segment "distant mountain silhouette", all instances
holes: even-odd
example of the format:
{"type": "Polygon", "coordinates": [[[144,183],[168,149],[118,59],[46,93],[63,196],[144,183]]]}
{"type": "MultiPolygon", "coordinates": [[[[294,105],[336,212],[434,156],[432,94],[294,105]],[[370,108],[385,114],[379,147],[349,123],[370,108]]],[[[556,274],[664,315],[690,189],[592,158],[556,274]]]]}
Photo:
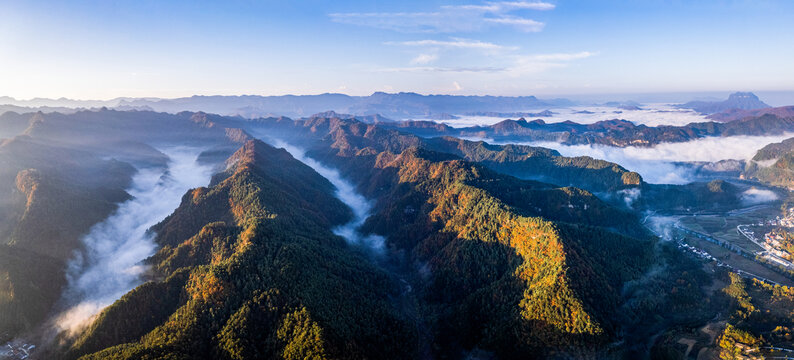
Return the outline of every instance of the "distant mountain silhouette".
{"type": "Polygon", "coordinates": [[[773,107],[749,110],[736,109],[732,109],[724,111],[707,116],[708,119],[711,119],[716,121],[727,122],[744,119],[751,117],[756,117],[768,114],[774,115],[780,118],[794,117],[794,106],[784,106],[782,107],[773,107]]]}
{"type": "Polygon", "coordinates": [[[678,107],[692,109],[703,114],[711,114],[732,109],[750,110],[771,107],[762,101],[754,94],[750,92],[737,92],[730,95],[727,100],[719,102],[699,101],[693,101],[678,105],[678,107]]]}

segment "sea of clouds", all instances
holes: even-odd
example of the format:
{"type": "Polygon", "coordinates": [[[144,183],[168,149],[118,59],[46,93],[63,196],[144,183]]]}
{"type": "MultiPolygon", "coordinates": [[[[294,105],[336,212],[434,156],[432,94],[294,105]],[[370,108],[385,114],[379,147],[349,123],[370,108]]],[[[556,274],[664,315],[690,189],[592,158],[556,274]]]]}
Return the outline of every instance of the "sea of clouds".
{"type": "MultiPolygon", "coordinates": [[[[582,124],[591,124],[603,120],[622,119],[631,121],[638,125],[643,124],[648,126],[667,125],[684,125],[694,122],[703,122],[710,121],[702,115],[692,110],[675,108],[669,104],[643,104],[640,110],[624,110],[616,107],[600,106],[585,106],[566,108],[556,108],[548,109],[556,114],[549,117],[531,117],[526,120],[541,119],[548,123],[556,123],[570,120],[582,124]]],[[[480,125],[487,126],[503,121],[505,117],[470,116],[457,115],[460,119],[437,121],[453,127],[466,127],[480,125]]],[[[536,109],[526,112],[540,112],[536,109]]]]}
{"type": "Polygon", "coordinates": [[[672,143],[662,143],[652,147],[614,147],[602,145],[565,145],[553,142],[530,142],[521,144],[544,147],[557,150],[564,156],[588,156],[614,162],[629,170],[638,172],[646,182],[660,184],[684,184],[695,180],[691,168],[676,165],[675,162],[703,161],[712,162],[729,159],[744,160],[752,158],[758,149],[766,145],[792,137],[794,133],[786,133],[781,135],[771,136],[753,136],[707,137],[688,142],[672,143]]]}

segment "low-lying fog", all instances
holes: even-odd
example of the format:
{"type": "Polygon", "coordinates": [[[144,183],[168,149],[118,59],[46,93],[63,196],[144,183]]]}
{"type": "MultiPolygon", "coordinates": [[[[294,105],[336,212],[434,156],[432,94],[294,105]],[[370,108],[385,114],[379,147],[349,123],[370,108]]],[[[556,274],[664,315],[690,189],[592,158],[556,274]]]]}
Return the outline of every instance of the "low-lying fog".
{"type": "MultiPolygon", "coordinates": [[[[617,107],[603,106],[588,106],[565,108],[553,108],[549,110],[555,113],[552,117],[534,116],[525,118],[529,121],[537,119],[541,119],[548,123],[555,123],[569,120],[583,124],[589,124],[604,120],[622,119],[631,121],[638,125],[643,124],[648,126],[667,125],[681,126],[694,122],[703,122],[711,121],[693,110],[676,108],[668,104],[642,104],[639,110],[628,110],[617,107]]],[[[466,127],[480,125],[491,125],[503,121],[506,117],[473,116],[457,115],[460,119],[440,120],[434,120],[455,127],[466,127]]],[[[537,109],[526,112],[537,113],[542,111],[537,109]]],[[[511,117],[515,120],[519,117],[511,117]]]]}
{"type": "Polygon", "coordinates": [[[74,334],[89,323],[93,316],[141,283],[141,274],[146,270],[141,262],[155,253],[154,234],[147,230],[172,213],[187,190],[208,184],[211,174],[211,167],[197,164],[200,149],[179,147],[162,150],[170,159],[167,170],[159,169],[142,169],[134,176],[131,188],[127,190],[133,198],[121,204],[117,210],[105,220],[95,225],[83,239],[85,251],[76,255],[69,265],[67,276],[68,285],[61,301],[67,309],[55,319],[58,329],[74,334]]]}
{"type": "Polygon", "coordinates": [[[539,142],[521,143],[526,145],[539,146],[557,150],[564,156],[588,156],[617,163],[629,170],[639,172],[646,182],[660,184],[685,184],[694,180],[694,175],[689,168],[678,166],[673,162],[703,161],[708,162],[714,162],[728,159],[747,160],[753,157],[757,150],[771,143],[778,142],[793,136],[792,132],[775,136],[754,136],[708,137],[688,142],[676,143],[663,143],[653,147],[627,147],[623,148],[600,145],[567,145],[551,142],[539,142]]]}
{"type": "Polygon", "coordinates": [[[355,217],[349,222],[333,229],[334,233],[344,238],[351,244],[363,246],[373,252],[373,254],[379,254],[383,253],[385,238],[374,234],[364,235],[357,230],[366,220],[371,214],[373,205],[370,201],[356,191],[354,185],[342,177],[340,173],[335,169],[326,166],[311,158],[307,157],[303,149],[293,146],[279,139],[268,139],[272,146],[286,149],[293,157],[312,168],[319,174],[324,177],[335,186],[336,190],[335,194],[337,198],[350,207],[355,217]]]}

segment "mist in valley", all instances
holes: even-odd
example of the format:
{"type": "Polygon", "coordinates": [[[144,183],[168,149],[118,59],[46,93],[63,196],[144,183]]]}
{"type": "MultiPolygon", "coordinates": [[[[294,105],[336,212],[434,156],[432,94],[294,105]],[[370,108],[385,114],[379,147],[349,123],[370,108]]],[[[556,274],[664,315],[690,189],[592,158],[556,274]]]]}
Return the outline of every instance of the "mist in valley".
{"type": "Polygon", "coordinates": [[[274,147],[283,148],[295,158],[310,167],[333,184],[336,189],[335,194],[340,200],[351,208],[354,216],[352,220],[333,229],[335,234],[346,239],[349,243],[363,247],[369,250],[374,254],[379,255],[383,253],[386,240],[381,236],[374,234],[361,234],[358,229],[363,225],[367,218],[371,215],[373,204],[356,190],[352,183],[342,177],[338,170],[329,167],[307,156],[304,150],[279,139],[267,139],[274,147]]]}
{"type": "Polygon", "coordinates": [[[600,145],[566,145],[554,142],[538,142],[520,143],[524,145],[539,146],[557,150],[561,155],[570,157],[577,156],[588,156],[616,163],[631,171],[637,171],[646,182],[656,184],[685,184],[697,180],[691,168],[675,164],[679,162],[714,162],[731,159],[740,160],[750,160],[758,150],[768,144],[781,141],[794,136],[791,132],[778,135],[770,136],[748,136],[708,137],[688,142],[670,143],[664,143],[651,147],[615,147],[600,145]]]}
{"type": "Polygon", "coordinates": [[[187,190],[208,184],[211,174],[211,167],[196,162],[201,150],[196,148],[174,147],[161,150],[169,157],[167,170],[157,167],[140,169],[135,175],[128,192],[133,198],[121,204],[117,210],[105,220],[95,225],[82,240],[84,248],[76,253],[67,270],[68,284],[61,301],[64,310],[55,317],[54,323],[59,331],[65,331],[70,335],[77,335],[103,309],[140,284],[147,267],[142,262],[156,252],[155,234],[148,229],[165,218],[180,204],[180,200],[187,190]]]}

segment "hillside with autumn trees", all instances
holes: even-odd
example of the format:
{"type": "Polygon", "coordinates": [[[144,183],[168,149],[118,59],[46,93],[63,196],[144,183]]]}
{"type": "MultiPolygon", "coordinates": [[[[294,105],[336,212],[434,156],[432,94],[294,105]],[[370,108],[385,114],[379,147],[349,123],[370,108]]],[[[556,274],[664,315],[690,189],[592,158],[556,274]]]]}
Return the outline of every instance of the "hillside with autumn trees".
{"type": "Polygon", "coordinates": [[[128,191],[136,173],[144,169],[166,169],[169,158],[155,147],[170,146],[198,141],[208,148],[201,160],[208,164],[215,164],[219,161],[212,154],[224,154],[221,162],[245,140],[245,133],[239,129],[225,127],[231,123],[220,117],[199,113],[175,115],[113,111],[104,109],[96,111],[81,111],[70,114],[36,112],[23,114],[8,112],[0,115],[0,157],[0,320],[0,341],[7,341],[23,334],[39,331],[52,314],[67,282],[66,274],[69,263],[83,247],[82,238],[95,225],[112,214],[122,202],[132,199],[128,191]]]}
{"type": "Polygon", "coordinates": [[[343,239],[330,231],[331,227],[347,221],[351,215],[349,209],[334,197],[332,185],[309,167],[292,158],[287,152],[258,141],[249,141],[228,160],[228,170],[214,177],[211,187],[195,189],[185,195],[179,208],[156,227],[161,250],[148,261],[153,265],[152,280],[129,293],[110,307],[69,347],[67,358],[106,359],[123,359],[156,357],[233,359],[252,358],[405,358],[413,355],[414,330],[395,308],[394,299],[400,296],[397,280],[372,264],[362,255],[350,250],[343,239]],[[130,314],[147,314],[131,318],[130,314]]]}
{"type": "MultiPolygon", "coordinates": [[[[314,118],[302,121],[283,119],[262,120],[259,129],[264,136],[311,140],[304,142],[310,156],[332,164],[357,183],[364,194],[376,201],[376,213],[364,224],[364,230],[386,235],[389,249],[401,255],[400,265],[420,291],[418,297],[438,355],[455,357],[477,348],[493,351],[502,356],[536,356],[547,351],[591,351],[615,336],[614,311],[621,301],[619,291],[623,283],[642,274],[652,262],[652,241],[634,214],[610,206],[586,191],[570,187],[564,188],[498,173],[483,164],[468,161],[453,153],[436,151],[441,141],[454,141],[450,139],[430,141],[372,125],[330,118],[314,118]]],[[[576,171],[596,171],[583,166],[576,171]]],[[[498,148],[504,154],[512,151],[498,148]]]]}
{"type": "MultiPolygon", "coordinates": [[[[730,302],[715,295],[710,276],[696,259],[683,258],[673,244],[660,242],[644,226],[638,210],[656,208],[673,211],[735,206],[745,186],[720,180],[682,185],[650,185],[638,174],[611,162],[585,157],[567,157],[547,148],[519,145],[498,145],[449,137],[427,138],[328,112],[303,119],[275,118],[246,119],[201,113],[166,114],[101,110],[67,115],[38,113],[8,118],[30,122],[22,134],[0,144],[2,171],[0,219],[6,238],[0,252],[0,313],[6,320],[0,334],[7,338],[36,330],[57,307],[62,288],[70,283],[65,270],[73,253],[82,250],[81,235],[131,197],[125,190],[141,169],[164,169],[170,160],[156,148],[170,144],[204,144],[197,161],[214,169],[209,184],[185,192],[177,209],[148,230],[157,248],[142,264],[142,282],[73,332],[58,332],[37,351],[42,356],[59,359],[135,359],[158,358],[223,359],[272,358],[538,358],[559,357],[630,358],[638,354],[666,354],[670,330],[716,317],[716,308],[730,302]],[[316,162],[332,169],[371,205],[365,214],[344,198],[326,170],[318,170],[316,162]],[[354,226],[357,235],[383,238],[383,247],[376,250],[351,242],[343,226],[354,226]],[[138,121],[119,130],[111,124],[138,121]],[[46,262],[35,275],[25,270],[46,262]],[[145,140],[152,128],[163,133],[145,140]],[[633,204],[621,197],[637,194],[633,204]],[[665,333],[659,343],[648,340],[665,333]]],[[[749,331],[741,322],[731,328],[749,331]]]]}

